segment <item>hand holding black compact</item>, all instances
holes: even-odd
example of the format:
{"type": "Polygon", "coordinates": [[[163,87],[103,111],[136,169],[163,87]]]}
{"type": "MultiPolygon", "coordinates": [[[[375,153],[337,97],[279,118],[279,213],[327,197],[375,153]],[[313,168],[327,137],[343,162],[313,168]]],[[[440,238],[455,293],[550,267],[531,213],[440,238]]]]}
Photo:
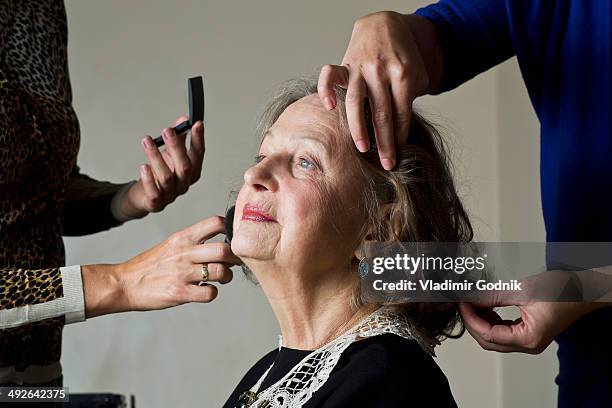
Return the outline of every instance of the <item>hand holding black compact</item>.
{"type": "Polygon", "coordinates": [[[164,128],[163,135],[154,140],[149,135],[142,139],[143,150],[149,163],[140,166],[140,179],[130,186],[126,193],[121,195],[117,210],[121,218],[126,219],[140,218],[152,212],[158,212],[162,210],[179,196],[187,192],[190,186],[200,178],[205,149],[203,120],[204,114],[204,94],[201,76],[188,79],[189,101],[189,117],[182,116],[177,119],[175,128],[164,128]],[[191,136],[189,149],[185,146],[186,134],[191,129],[191,136]],[[165,144],[164,150],[159,148],[165,144]]]}
{"type": "MultiPolygon", "coordinates": [[[[204,121],[204,109],[205,105],[203,83],[201,75],[196,77],[189,78],[188,83],[189,109],[189,119],[177,125],[173,129],[178,136],[188,131],[197,121],[204,121]]],[[[158,136],[154,141],[157,147],[160,147],[164,145],[164,141],[162,136],[158,136]]]]}

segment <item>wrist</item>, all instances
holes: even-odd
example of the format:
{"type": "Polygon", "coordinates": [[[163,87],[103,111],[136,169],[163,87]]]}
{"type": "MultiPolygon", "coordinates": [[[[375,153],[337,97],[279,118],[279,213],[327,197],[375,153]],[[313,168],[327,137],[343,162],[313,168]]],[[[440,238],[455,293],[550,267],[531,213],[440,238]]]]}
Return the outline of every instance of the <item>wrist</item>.
{"type": "Polygon", "coordinates": [[[114,218],[122,222],[129,221],[127,220],[142,218],[148,214],[147,210],[139,209],[133,204],[132,194],[134,193],[133,188],[138,181],[134,180],[125,184],[124,184],[122,188],[116,192],[111,203],[111,211],[114,218]]]}
{"type": "Polygon", "coordinates": [[[404,18],[413,36],[424,63],[429,79],[429,84],[424,94],[431,94],[436,92],[442,85],[444,65],[444,58],[442,50],[439,44],[437,31],[435,25],[427,19],[421,16],[414,14],[405,14],[404,18]]]}
{"type": "Polygon", "coordinates": [[[107,264],[99,264],[95,265],[84,265],[81,267],[85,305],[85,314],[87,318],[99,316],[107,314],[123,312],[129,310],[124,288],[121,278],[121,265],[107,264]]]}

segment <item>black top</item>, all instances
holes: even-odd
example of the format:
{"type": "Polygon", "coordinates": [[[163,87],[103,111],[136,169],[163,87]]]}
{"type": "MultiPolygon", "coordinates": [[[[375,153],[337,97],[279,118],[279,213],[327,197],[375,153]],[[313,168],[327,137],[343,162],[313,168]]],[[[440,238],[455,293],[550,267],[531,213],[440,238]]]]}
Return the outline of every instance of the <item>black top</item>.
{"type": "MultiPolygon", "coordinates": [[[[393,334],[384,334],[352,343],[343,353],[329,378],[304,406],[305,408],[359,406],[392,408],[397,407],[457,407],[451,393],[447,379],[435,362],[414,340],[409,340],[393,334]]],[[[294,366],[311,352],[282,347],[280,351],[276,349],[265,355],[246,373],[225,404],[223,408],[234,408],[237,404],[239,396],[253,386],[273,362],[275,363],[260,387],[262,391],[279,380],[294,366]]]]}

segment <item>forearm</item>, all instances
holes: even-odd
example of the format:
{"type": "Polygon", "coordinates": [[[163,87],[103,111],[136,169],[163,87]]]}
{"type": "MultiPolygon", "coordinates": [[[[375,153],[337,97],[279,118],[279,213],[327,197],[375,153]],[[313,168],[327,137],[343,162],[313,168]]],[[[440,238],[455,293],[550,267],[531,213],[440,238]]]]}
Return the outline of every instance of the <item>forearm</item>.
{"type": "Polygon", "coordinates": [[[592,303],[593,311],[605,307],[612,306],[612,265],[593,268],[575,273],[581,285],[583,294],[583,298],[589,301],[596,300],[592,303]]]}
{"type": "Polygon", "coordinates": [[[81,236],[107,230],[120,225],[131,218],[138,218],[131,214],[126,214],[121,205],[122,199],[134,182],[118,184],[97,180],[81,173],[79,167],[75,166],[70,176],[66,189],[63,216],[64,236],[81,236]]]}
{"type": "Polygon", "coordinates": [[[612,266],[605,266],[589,269],[576,270],[552,269],[523,279],[524,292],[519,296],[525,300],[534,300],[564,302],[572,302],[582,304],[588,313],[590,307],[594,310],[599,308],[609,306],[612,299],[612,266]]]}
{"type": "Polygon", "coordinates": [[[515,54],[510,27],[508,12],[503,1],[495,0],[441,0],[436,3],[424,7],[416,11],[415,15],[425,19],[435,27],[435,47],[441,49],[443,67],[439,81],[430,93],[439,93],[451,90],[464,83],[479,74],[510,58],[515,54]]]}
{"type": "Polygon", "coordinates": [[[64,316],[67,324],[106,314],[123,312],[128,310],[123,284],[120,278],[124,273],[122,264],[98,264],[96,265],[76,265],[72,266],[30,270],[24,269],[0,270],[4,281],[3,290],[0,294],[0,329],[12,328],[42,320],[64,316]]]}
{"type": "Polygon", "coordinates": [[[113,198],[116,193],[107,193],[107,194],[94,197],[82,198],[65,202],[63,212],[63,236],[80,236],[87,235],[107,230],[123,224],[124,221],[114,216],[111,210],[113,198]]]}
{"type": "Polygon", "coordinates": [[[444,70],[444,57],[442,48],[439,43],[438,36],[435,25],[425,18],[414,14],[410,14],[405,16],[417,46],[421,55],[427,71],[429,79],[429,85],[426,93],[435,93],[440,87],[442,82],[444,70]]]}

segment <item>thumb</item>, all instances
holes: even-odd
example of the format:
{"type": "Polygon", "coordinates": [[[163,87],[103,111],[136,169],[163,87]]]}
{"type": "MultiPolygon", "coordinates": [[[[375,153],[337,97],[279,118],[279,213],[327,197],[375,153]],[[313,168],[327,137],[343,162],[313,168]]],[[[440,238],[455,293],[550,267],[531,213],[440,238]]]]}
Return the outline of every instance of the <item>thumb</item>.
{"type": "Polygon", "coordinates": [[[189,116],[185,115],[181,115],[175,120],[172,126],[174,127],[181,123],[189,120],[189,116]]]}
{"type": "Polygon", "coordinates": [[[504,320],[496,313],[489,309],[481,310],[477,311],[471,304],[463,303],[459,305],[461,315],[465,325],[470,333],[479,343],[488,345],[487,349],[506,352],[509,351],[518,351],[523,348],[528,330],[526,323],[520,318],[513,320],[504,320]]]}

